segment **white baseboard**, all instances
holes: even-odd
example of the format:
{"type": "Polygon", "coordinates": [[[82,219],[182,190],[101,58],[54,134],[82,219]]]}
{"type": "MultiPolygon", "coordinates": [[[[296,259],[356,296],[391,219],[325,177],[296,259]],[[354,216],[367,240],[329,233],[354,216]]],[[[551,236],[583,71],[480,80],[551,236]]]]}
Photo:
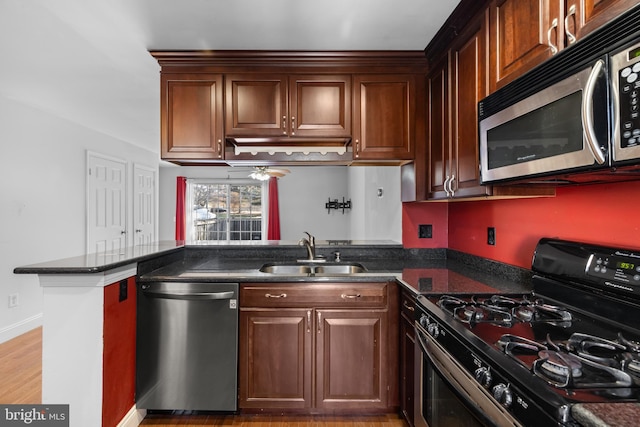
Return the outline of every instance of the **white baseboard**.
{"type": "Polygon", "coordinates": [[[142,421],[145,417],[147,412],[146,409],[137,409],[135,405],[134,405],[120,422],[119,422],[117,427],[138,427],[142,421]]]}
{"type": "Polygon", "coordinates": [[[15,323],[4,328],[0,329],[0,343],[3,343],[20,335],[38,327],[42,325],[43,313],[38,314],[33,316],[22,320],[22,321],[15,323]]]}

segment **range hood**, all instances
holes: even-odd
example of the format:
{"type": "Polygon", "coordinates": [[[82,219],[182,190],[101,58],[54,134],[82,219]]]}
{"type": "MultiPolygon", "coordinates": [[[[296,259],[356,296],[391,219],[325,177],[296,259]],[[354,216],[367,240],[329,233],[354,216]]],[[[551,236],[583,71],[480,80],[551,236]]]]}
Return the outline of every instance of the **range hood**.
{"type": "Polygon", "coordinates": [[[351,138],[271,138],[267,137],[263,138],[226,138],[225,161],[231,165],[239,163],[246,165],[256,164],[263,165],[268,165],[272,164],[285,165],[315,164],[320,163],[324,164],[347,165],[353,163],[353,153],[350,146],[351,138]]]}

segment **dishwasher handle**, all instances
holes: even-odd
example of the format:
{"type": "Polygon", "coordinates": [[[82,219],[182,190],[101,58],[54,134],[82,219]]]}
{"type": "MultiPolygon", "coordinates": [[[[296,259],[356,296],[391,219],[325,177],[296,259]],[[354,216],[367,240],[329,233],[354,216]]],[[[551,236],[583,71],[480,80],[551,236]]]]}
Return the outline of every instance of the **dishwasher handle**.
{"type": "Polygon", "coordinates": [[[223,300],[232,299],[236,296],[234,291],[212,292],[192,292],[160,290],[148,289],[143,289],[143,293],[149,297],[182,300],[223,300]]]}

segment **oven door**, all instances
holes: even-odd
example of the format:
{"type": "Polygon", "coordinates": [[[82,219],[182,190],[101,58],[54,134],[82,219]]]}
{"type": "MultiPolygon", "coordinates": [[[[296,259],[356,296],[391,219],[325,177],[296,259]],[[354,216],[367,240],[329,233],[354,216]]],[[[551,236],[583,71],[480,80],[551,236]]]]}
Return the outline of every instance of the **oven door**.
{"type": "Polygon", "coordinates": [[[466,427],[479,426],[483,427],[496,426],[513,427],[522,425],[514,418],[471,376],[456,362],[436,340],[432,338],[420,324],[416,321],[415,368],[416,376],[415,387],[415,427],[466,427]]]}
{"type": "Polygon", "coordinates": [[[479,126],[481,177],[482,183],[531,178],[537,176],[545,176],[609,167],[610,110],[606,62],[603,57],[587,68],[529,96],[514,104],[495,108],[495,112],[484,111],[479,126]]]}

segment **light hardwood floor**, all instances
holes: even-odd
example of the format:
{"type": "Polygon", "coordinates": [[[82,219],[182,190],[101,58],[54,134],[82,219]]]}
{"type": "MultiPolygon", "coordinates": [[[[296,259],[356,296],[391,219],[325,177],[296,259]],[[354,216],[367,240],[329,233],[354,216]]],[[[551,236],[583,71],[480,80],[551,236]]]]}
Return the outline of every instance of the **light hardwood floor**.
{"type": "MultiPolygon", "coordinates": [[[[407,425],[402,420],[394,414],[364,417],[308,416],[249,415],[229,416],[179,413],[173,415],[161,414],[149,414],[141,425],[162,427],[177,426],[212,426],[277,427],[299,427],[303,426],[322,427],[403,427],[407,425]]],[[[42,328],[37,328],[31,331],[4,343],[0,344],[0,404],[41,404],[42,348],[42,328]]]]}
{"type": "Polygon", "coordinates": [[[6,342],[0,345],[0,403],[7,404],[41,404],[42,352],[42,328],[37,328],[6,342]]]}

